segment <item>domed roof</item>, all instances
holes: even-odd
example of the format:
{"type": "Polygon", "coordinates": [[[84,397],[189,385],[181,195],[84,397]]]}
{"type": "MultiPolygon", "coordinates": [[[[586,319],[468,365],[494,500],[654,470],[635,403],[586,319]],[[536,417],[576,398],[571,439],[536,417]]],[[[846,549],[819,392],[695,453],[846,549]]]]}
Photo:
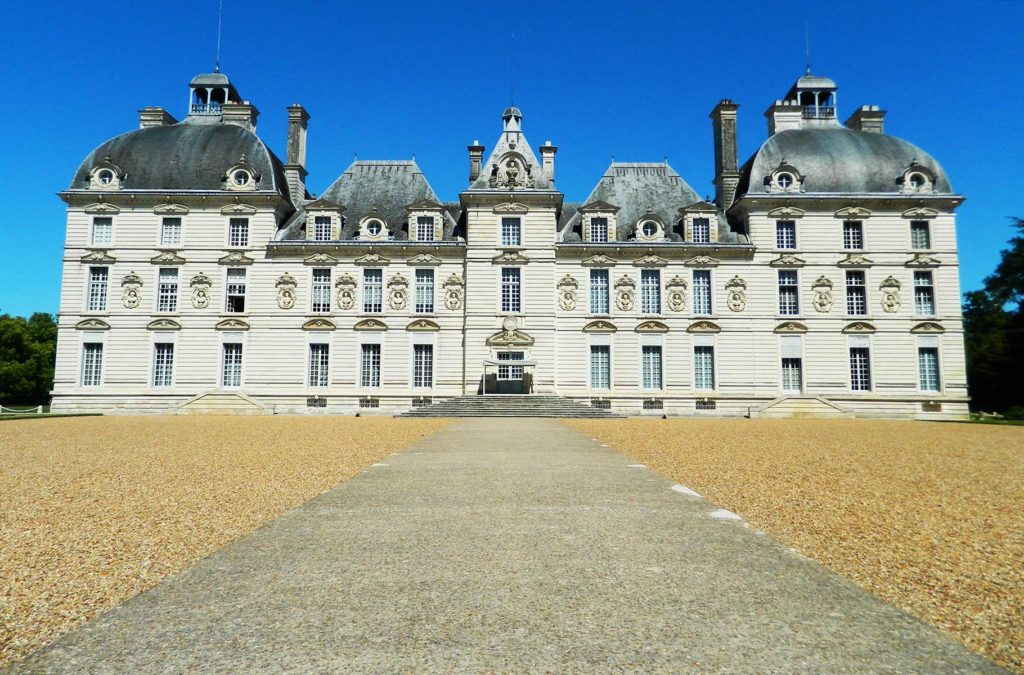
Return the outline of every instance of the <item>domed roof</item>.
{"type": "Polygon", "coordinates": [[[741,169],[741,175],[736,197],[749,192],[760,193],[767,178],[783,163],[793,166],[805,177],[804,193],[899,193],[901,187],[897,180],[913,162],[929,170],[935,177],[933,187],[936,193],[951,194],[952,188],[941,165],[927,153],[907,141],[888,135],[858,131],[841,127],[818,127],[782,131],[771,136],[741,169]]]}
{"type": "Polygon", "coordinates": [[[80,165],[69,189],[85,189],[89,187],[91,170],[106,158],[126,175],[120,186],[122,190],[183,190],[216,191],[224,188],[222,180],[227,170],[240,162],[242,157],[261,176],[256,188],[261,191],[274,191],[287,196],[287,184],[284,178],[282,163],[255,134],[238,125],[221,123],[198,123],[187,120],[177,124],[144,128],[123,134],[105,142],[90,153],[80,165]]]}
{"type": "Polygon", "coordinates": [[[190,81],[190,86],[226,86],[230,84],[229,79],[226,75],[218,71],[213,73],[206,73],[197,75],[190,81]]]}
{"type": "Polygon", "coordinates": [[[510,106],[503,113],[503,118],[514,116],[517,117],[522,118],[522,114],[520,109],[514,106],[510,106]]]}

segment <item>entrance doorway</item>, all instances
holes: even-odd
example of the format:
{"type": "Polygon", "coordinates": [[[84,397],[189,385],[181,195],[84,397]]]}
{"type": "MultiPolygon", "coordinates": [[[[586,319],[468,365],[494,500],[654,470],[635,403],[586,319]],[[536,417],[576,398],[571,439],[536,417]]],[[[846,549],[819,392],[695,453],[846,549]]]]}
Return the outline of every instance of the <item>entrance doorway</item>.
{"type": "Polygon", "coordinates": [[[524,351],[506,351],[496,353],[496,360],[488,359],[484,361],[484,375],[480,394],[494,394],[519,395],[532,393],[533,369],[535,362],[526,360],[524,351]]]}

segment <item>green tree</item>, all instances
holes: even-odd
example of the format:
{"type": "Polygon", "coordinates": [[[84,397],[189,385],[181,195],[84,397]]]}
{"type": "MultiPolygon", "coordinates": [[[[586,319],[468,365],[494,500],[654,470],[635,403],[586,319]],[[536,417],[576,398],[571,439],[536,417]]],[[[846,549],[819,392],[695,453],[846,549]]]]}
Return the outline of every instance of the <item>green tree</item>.
{"type": "Polygon", "coordinates": [[[1024,219],[1013,218],[1013,225],[1017,232],[1009,241],[1009,247],[1001,252],[1001,260],[993,274],[984,279],[984,289],[966,293],[963,309],[968,376],[973,408],[977,410],[1003,411],[1024,405],[1024,393],[1020,385],[1024,378],[1024,251],[1024,219]]]}
{"type": "Polygon", "coordinates": [[[0,315],[0,405],[33,405],[46,404],[50,397],[49,393],[53,384],[57,329],[53,316],[45,313],[35,313],[29,318],[0,315]]]}

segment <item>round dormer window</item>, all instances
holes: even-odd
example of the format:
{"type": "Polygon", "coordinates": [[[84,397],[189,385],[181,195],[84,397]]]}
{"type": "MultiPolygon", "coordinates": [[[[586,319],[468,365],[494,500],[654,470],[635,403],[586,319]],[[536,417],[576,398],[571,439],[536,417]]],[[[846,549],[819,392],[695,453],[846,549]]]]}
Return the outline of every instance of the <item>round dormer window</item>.
{"type": "Polygon", "coordinates": [[[777,175],[776,181],[779,187],[784,190],[787,190],[794,184],[795,180],[793,176],[789,173],[784,172],[777,175]]]}
{"type": "Polygon", "coordinates": [[[927,186],[927,178],[923,174],[914,172],[908,176],[908,183],[912,189],[919,190],[927,186]]]}
{"type": "Polygon", "coordinates": [[[109,169],[101,169],[96,175],[96,179],[99,184],[104,185],[109,185],[114,182],[115,176],[113,172],[109,169]]]}
{"type": "Polygon", "coordinates": [[[366,224],[366,229],[368,233],[375,236],[380,234],[383,229],[383,223],[378,220],[369,220],[366,224]]]}
{"type": "Polygon", "coordinates": [[[658,225],[653,221],[644,221],[641,226],[641,231],[645,237],[653,237],[657,235],[658,231],[658,225]]]}
{"type": "Polygon", "coordinates": [[[252,177],[250,173],[244,170],[236,170],[231,177],[233,184],[237,187],[245,187],[252,181],[252,177]]]}

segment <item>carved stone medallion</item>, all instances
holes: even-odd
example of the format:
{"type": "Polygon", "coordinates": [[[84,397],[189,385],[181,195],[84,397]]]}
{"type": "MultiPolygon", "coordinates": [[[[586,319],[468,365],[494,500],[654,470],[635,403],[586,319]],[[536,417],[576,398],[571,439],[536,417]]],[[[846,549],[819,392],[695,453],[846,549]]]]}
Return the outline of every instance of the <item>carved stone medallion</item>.
{"type": "Polygon", "coordinates": [[[461,309],[463,302],[463,296],[464,282],[461,276],[453,273],[449,277],[444,284],[444,302],[447,309],[452,311],[461,309]]]}
{"type": "Polygon", "coordinates": [[[824,276],[820,276],[812,285],[813,298],[812,303],[816,311],[820,313],[830,313],[833,303],[832,282],[824,276]]]}
{"type": "Polygon", "coordinates": [[[881,302],[883,310],[887,313],[894,313],[899,310],[901,303],[899,292],[901,285],[899,281],[890,275],[880,285],[880,289],[882,293],[881,302]]]}
{"type": "Polygon", "coordinates": [[[632,310],[635,304],[636,292],[636,285],[634,280],[627,274],[615,282],[616,296],[616,305],[620,310],[625,311],[632,310]]]}
{"type": "Polygon", "coordinates": [[[558,283],[558,300],[560,308],[565,311],[570,311],[574,310],[577,304],[577,296],[578,282],[570,275],[566,274],[558,283]]]}
{"type": "Polygon", "coordinates": [[[343,310],[350,310],[354,308],[356,304],[356,282],[355,278],[348,274],[343,274],[338,279],[335,285],[337,289],[337,306],[343,310]]]}
{"type": "Polygon", "coordinates": [[[686,305],[686,301],[687,281],[677,274],[666,285],[667,301],[667,305],[670,310],[674,312],[680,312],[684,310],[686,305]]]}
{"type": "Polygon", "coordinates": [[[747,302],[745,291],[746,291],[746,282],[737,275],[733,277],[730,281],[726,283],[727,299],[727,304],[730,309],[735,312],[740,312],[744,310],[747,302]]]}
{"type": "Polygon", "coordinates": [[[132,309],[139,307],[141,300],[141,288],[143,284],[142,279],[132,271],[122,279],[122,303],[125,308],[132,309]]]}
{"type": "Polygon", "coordinates": [[[191,303],[193,308],[204,309],[208,307],[210,302],[210,290],[212,283],[209,277],[201,273],[192,277],[190,284],[192,290],[191,295],[191,303]]]}
{"type": "Polygon", "coordinates": [[[280,309],[290,309],[294,307],[296,300],[296,289],[297,283],[294,277],[286,272],[276,281],[277,293],[277,303],[280,309]]]}
{"type": "Polygon", "coordinates": [[[388,281],[388,303],[390,308],[394,310],[400,310],[406,307],[408,300],[408,281],[402,274],[397,274],[388,281]]]}

